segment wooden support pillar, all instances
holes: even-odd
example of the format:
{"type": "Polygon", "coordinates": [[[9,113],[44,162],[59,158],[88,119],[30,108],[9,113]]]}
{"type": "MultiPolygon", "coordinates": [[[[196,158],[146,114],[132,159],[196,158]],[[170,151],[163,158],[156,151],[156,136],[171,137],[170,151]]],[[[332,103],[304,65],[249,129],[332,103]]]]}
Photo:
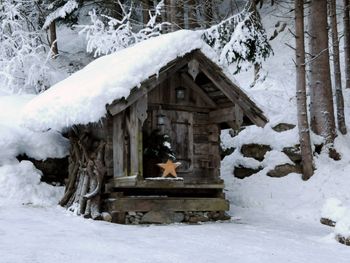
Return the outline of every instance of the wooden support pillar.
{"type": "Polygon", "coordinates": [[[113,117],[113,161],[114,177],[121,177],[126,176],[124,173],[124,142],[124,127],[123,122],[124,118],[123,113],[119,113],[113,117]]]}
{"type": "Polygon", "coordinates": [[[136,104],[132,104],[130,108],[130,113],[129,118],[127,122],[128,130],[130,138],[130,172],[129,176],[138,176],[139,174],[139,152],[138,154],[139,141],[138,136],[139,138],[139,129],[140,131],[139,122],[136,113],[136,104]]]}
{"type": "Polygon", "coordinates": [[[138,178],[142,178],[143,172],[143,146],[142,142],[143,138],[142,133],[142,126],[147,117],[147,95],[142,96],[137,102],[130,106],[130,112],[129,118],[127,124],[130,137],[130,172],[129,176],[135,176],[138,178]]]}

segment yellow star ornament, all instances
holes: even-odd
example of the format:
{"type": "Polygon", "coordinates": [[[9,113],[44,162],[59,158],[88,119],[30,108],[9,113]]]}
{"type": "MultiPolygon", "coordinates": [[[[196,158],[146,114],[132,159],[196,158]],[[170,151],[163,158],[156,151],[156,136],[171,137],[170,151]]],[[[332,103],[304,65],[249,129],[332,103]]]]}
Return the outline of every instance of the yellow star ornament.
{"type": "Polygon", "coordinates": [[[171,160],[167,160],[167,162],[166,163],[162,163],[156,164],[164,170],[163,173],[162,177],[168,177],[166,176],[170,175],[175,178],[177,177],[177,175],[175,169],[182,164],[178,162],[177,163],[173,163],[171,160]]]}

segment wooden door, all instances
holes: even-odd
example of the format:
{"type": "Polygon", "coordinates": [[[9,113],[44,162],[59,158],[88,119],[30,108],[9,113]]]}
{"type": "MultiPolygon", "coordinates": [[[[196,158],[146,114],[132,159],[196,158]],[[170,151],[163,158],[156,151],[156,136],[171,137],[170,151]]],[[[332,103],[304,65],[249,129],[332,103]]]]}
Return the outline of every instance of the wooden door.
{"type": "Polygon", "coordinates": [[[188,173],[193,171],[193,113],[189,112],[182,111],[168,110],[164,110],[163,112],[166,118],[164,126],[164,134],[167,134],[170,138],[171,146],[176,155],[176,161],[181,162],[181,166],[176,169],[180,173],[188,173]]]}

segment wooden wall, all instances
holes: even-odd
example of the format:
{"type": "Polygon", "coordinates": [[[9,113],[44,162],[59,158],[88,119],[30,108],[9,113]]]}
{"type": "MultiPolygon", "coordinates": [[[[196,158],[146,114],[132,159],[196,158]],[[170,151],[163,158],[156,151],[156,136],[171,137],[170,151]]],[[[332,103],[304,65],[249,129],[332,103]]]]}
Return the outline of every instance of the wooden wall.
{"type": "Polygon", "coordinates": [[[212,109],[212,106],[208,105],[195,91],[185,85],[179,74],[162,83],[148,94],[148,117],[144,125],[144,132],[151,131],[158,128],[165,134],[170,135],[172,148],[176,153],[177,160],[183,164],[178,168],[178,176],[184,177],[185,183],[213,183],[219,181],[220,168],[219,139],[220,132],[218,124],[211,123],[209,120],[209,113],[212,109]],[[176,88],[179,87],[185,88],[185,99],[180,101],[176,99],[176,88]],[[157,125],[157,117],[160,113],[165,116],[165,121],[164,125],[157,125]]]}

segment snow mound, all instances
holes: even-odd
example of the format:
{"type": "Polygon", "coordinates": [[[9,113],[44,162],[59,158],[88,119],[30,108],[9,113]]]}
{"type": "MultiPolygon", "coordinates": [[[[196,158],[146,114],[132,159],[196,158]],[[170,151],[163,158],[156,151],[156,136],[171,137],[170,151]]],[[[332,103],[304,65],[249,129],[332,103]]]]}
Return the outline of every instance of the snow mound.
{"type": "Polygon", "coordinates": [[[334,233],[337,235],[339,235],[345,238],[350,238],[350,211],[347,211],[336,224],[335,226],[334,233]]]}
{"type": "MultiPolygon", "coordinates": [[[[37,133],[25,128],[20,125],[20,113],[27,103],[35,97],[34,95],[11,95],[7,96],[0,96],[0,103],[1,107],[0,116],[0,147],[2,150],[0,153],[0,165],[8,162],[12,160],[17,156],[21,154],[25,154],[30,157],[40,160],[48,158],[62,158],[67,156],[69,148],[69,141],[59,133],[54,131],[50,131],[41,133],[37,133]]],[[[23,113],[26,114],[25,110],[23,113]]]]}
{"type": "MultiPolygon", "coordinates": [[[[339,135],[335,141],[336,148],[342,156],[342,160],[336,161],[329,158],[326,152],[315,157],[314,161],[317,168],[311,178],[307,181],[302,181],[300,175],[293,173],[281,178],[273,178],[266,176],[267,171],[266,167],[255,175],[242,179],[235,178],[232,173],[233,169],[233,165],[237,162],[234,157],[238,149],[231,155],[224,158],[221,171],[222,176],[225,181],[226,193],[232,205],[238,207],[248,208],[252,211],[264,211],[277,217],[285,217],[305,221],[311,221],[318,225],[321,215],[326,212],[321,209],[330,198],[342,199],[346,205],[350,199],[350,181],[348,180],[350,168],[350,148],[348,145],[350,142],[350,135],[343,136],[339,135]]],[[[334,202],[327,208],[327,215],[334,212],[339,213],[340,211],[334,202]],[[330,210],[336,210],[338,211],[328,212],[330,210]]],[[[252,162],[252,168],[259,165],[252,162]]]]}
{"type": "Polygon", "coordinates": [[[326,218],[331,220],[335,222],[338,222],[345,214],[347,209],[342,203],[339,199],[335,198],[330,198],[328,199],[327,199],[323,207],[322,206],[321,216],[322,218],[326,218]]]}
{"type": "Polygon", "coordinates": [[[56,187],[40,182],[42,174],[39,170],[38,171],[30,161],[23,161],[19,163],[4,165],[0,167],[0,205],[8,205],[29,204],[42,206],[53,205],[57,204],[60,197],[63,195],[64,187],[56,187]]]}
{"type": "Polygon", "coordinates": [[[46,130],[50,128],[57,130],[77,124],[85,124],[99,121],[106,113],[106,104],[110,104],[116,99],[129,96],[131,88],[139,86],[141,82],[145,80],[150,76],[158,73],[161,68],[171,61],[205,45],[201,38],[201,32],[190,31],[186,30],[181,30],[176,32],[163,35],[138,43],[131,47],[109,55],[97,59],[81,70],[55,85],[40,95],[35,98],[25,107],[23,122],[25,126],[35,130],[46,130]]]}

